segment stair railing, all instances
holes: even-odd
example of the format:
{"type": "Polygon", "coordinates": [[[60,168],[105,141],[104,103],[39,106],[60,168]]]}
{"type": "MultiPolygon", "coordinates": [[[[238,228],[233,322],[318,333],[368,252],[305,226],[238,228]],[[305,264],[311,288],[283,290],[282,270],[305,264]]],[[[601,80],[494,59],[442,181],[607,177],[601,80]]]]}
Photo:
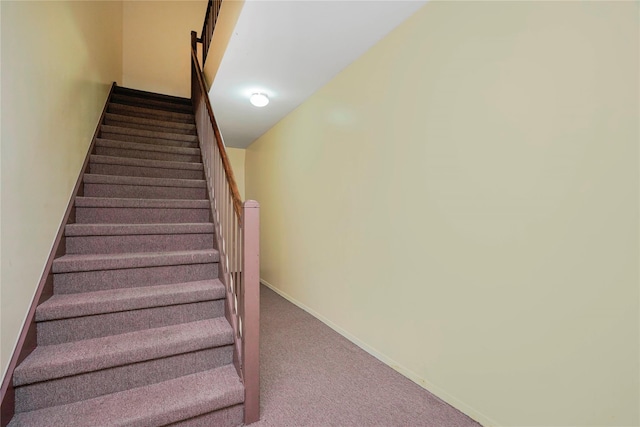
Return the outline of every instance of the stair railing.
{"type": "Polygon", "coordinates": [[[214,28],[221,8],[222,0],[209,0],[205,17],[201,34],[201,39],[203,47],[202,52],[202,66],[204,66],[213,35],[214,28]]]}
{"type": "Polygon", "coordinates": [[[206,180],[211,202],[211,209],[220,259],[221,278],[226,288],[226,297],[225,316],[233,328],[235,336],[234,363],[245,388],[245,406],[244,423],[248,424],[259,420],[259,290],[259,205],[256,201],[248,200],[242,203],[219,129],[217,125],[209,99],[203,73],[197,57],[196,43],[202,40],[198,40],[195,32],[191,32],[191,63],[192,72],[191,85],[191,97],[194,108],[196,125],[203,161],[206,180]]]}

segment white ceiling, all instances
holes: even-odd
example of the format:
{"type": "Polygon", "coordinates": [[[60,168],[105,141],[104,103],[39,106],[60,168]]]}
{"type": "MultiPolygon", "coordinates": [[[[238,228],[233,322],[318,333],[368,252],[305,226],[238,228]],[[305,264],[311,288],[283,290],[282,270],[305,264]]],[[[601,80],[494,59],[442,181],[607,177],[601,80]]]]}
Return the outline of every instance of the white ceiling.
{"type": "Polygon", "coordinates": [[[397,0],[315,1],[303,1],[247,0],[243,8],[210,91],[210,97],[226,146],[245,148],[366,51],[421,7],[427,0],[401,1],[397,0]],[[258,108],[251,105],[247,99],[252,92],[265,92],[271,99],[269,106],[258,108]]]}

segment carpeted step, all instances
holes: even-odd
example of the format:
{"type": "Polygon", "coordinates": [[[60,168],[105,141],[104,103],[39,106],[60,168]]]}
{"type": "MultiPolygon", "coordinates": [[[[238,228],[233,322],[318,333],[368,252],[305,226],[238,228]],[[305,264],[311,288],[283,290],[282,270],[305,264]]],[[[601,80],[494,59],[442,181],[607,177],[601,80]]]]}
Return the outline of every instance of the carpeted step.
{"type": "Polygon", "coordinates": [[[15,371],[14,380],[18,405],[17,412],[21,412],[70,403],[132,388],[139,387],[198,372],[214,369],[232,362],[233,330],[225,318],[220,317],[154,328],[59,344],[38,346],[15,371]]]}
{"type": "Polygon", "coordinates": [[[190,105],[182,104],[147,98],[145,97],[127,95],[114,93],[111,98],[111,102],[129,105],[138,106],[171,112],[188,113],[192,113],[194,108],[190,105]]]}
{"type": "Polygon", "coordinates": [[[190,142],[195,144],[199,141],[196,135],[190,135],[179,133],[174,133],[162,130],[152,130],[138,129],[127,127],[116,126],[103,124],[101,127],[101,132],[111,134],[120,134],[144,137],[154,139],[170,140],[190,142]]]}
{"type": "Polygon", "coordinates": [[[127,288],[59,295],[54,295],[40,312],[37,327],[38,345],[50,345],[82,340],[181,323],[190,322],[224,315],[224,302],[221,298],[218,284],[213,279],[205,281],[131,288],[127,288]],[[131,300],[125,301],[128,296],[131,300]]]}
{"type": "Polygon", "coordinates": [[[171,251],[194,250],[211,248],[214,240],[214,229],[212,223],[188,223],[184,224],[69,224],[65,226],[66,246],[66,253],[71,254],[152,252],[166,250],[171,251]]]}
{"type": "Polygon", "coordinates": [[[122,269],[126,269],[173,265],[214,263],[219,261],[219,252],[213,248],[203,250],[168,252],[137,253],[101,254],[65,255],[54,260],[52,266],[52,273],[60,273],[122,269]]]}
{"type": "Polygon", "coordinates": [[[39,322],[116,312],[134,310],[152,307],[157,307],[191,303],[203,301],[223,299],[225,295],[224,285],[217,279],[176,284],[133,288],[128,288],[72,294],[54,295],[36,308],[36,321],[39,322]]]}
{"type": "Polygon", "coordinates": [[[209,280],[218,277],[218,263],[210,263],[206,264],[190,264],[124,269],[95,271],[62,273],[54,274],[54,293],[59,294],[65,294],[124,288],[152,286],[205,280],[209,280]]]}
{"type": "Polygon", "coordinates": [[[176,140],[168,140],[157,138],[151,138],[140,136],[117,133],[102,132],[100,139],[106,140],[121,141],[154,145],[179,147],[200,149],[199,144],[192,142],[176,140]]]}
{"type": "Polygon", "coordinates": [[[200,150],[196,148],[192,148],[154,145],[143,143],[109,140],[98,138],[96,141],[96,154],[101,155],[121,157],[139,158],[151,160],[176,161],[195,163],[201,162],[200,150]]]}
{"type": "Polygon", "coordinates": [[[141,159],[122,157],[91,155],[90,159],[89,168],[90,173],[94,174],[113,175],[136,176],[164,178],[195,179],[204,179],[202,163],[173,162],[167,161],[141,159]]]}
{"type": "Polygon", "coordinates": [[[128,129],[144,131],[160,132],[172,134],[191,135],[196,135],[196,130],[190,130],[170,127],[164,126],[145,124],[136,123],[132,122],[126,122],[115,120],[108,114],[104,121],[104,125],[128,129]]]}
{"type": "MultiPolygon", "coordinates": [[[[226,365],[216,369],[200,372],[153,384],[69,404],[16,414],[9,425],[11,427],[36,426],[56,426],[75,427],[98,426],[104,427],[119,426],[159,427],[204,415],[219,410],[233,407],[243,402],[244,398],[243,386],[233,365],[226,365]]],[[[234,426],[242,423],[241,417],[228,424],[211,424],[219,426],[234,426]]]]}
{"type": "Polygon", "coordinates": [[[211,209],[191,100],[115,86],[88,165],[61,244],[65,254],[52,260],[53,294],[35,308],[36,348],[18,365],[13,376],[16,413],[9,426],[175,426],[190,427],[237,426],[243,423],[244,389],[234,366],[234,332],[225,317],[226,287],[218,280],[220,256],[214,248],[215,231],[211,216],[211,209]]]}
{"type": "Polygon", "coordinates": [[[130,142],[164,146],[169,146],[191,148],[199,149],[199,145],[197,143],[177,140],[168,140],[157,138],[152,138],[140,136],[118,133],[101,132],[101,136],[100,139],[109,140],[130,142]]]}
{"type": "Polygon", "coordinates": [[[127,176],[85,174],[83,178],[84,190],[85,197],[105,197],[128,198],[155,199],[207,199],[207,194],[206,182],[203,180],[198,180],[163,178],[131,177],[127,176]]]}
{"type": "Polygon", "coordinates": [[[195,124],[195,119],[193,113],[186,114],[184,113],[175,113],[149,108],[133,106],[111,102],[107,108],[107,112],[135,117],[146,118],[158,120],[163,120],[174,123],[184,123],[195,124]]]}
{"type": "Polygon", "coordinates": [[[233,343],[233,333],[229,324],[223,316],[217,318],[122,334],[46,347],[37,347],[14,371],[14,385],[19,386],[106,368],[150,359],[164,357],[182,352],[190,352],[233,343]]]}
{"type": "Polygon", "coordinates": [[[128,88],[120,86],[116,86],[114,89],[114,93],[123,95],[140,97],[159,100],[162,101],[192,106],[191,98],[187,98],[170,95],[162,94],[140,90],[138,89],[128,88]]]}
{"type": "Polygon", "coordinates": [[[196,126],[193,124],[188,124],[168,122],[163,120],[158,120],[133,117],[111,113],[107,113],[105,116],[105,120],[104,124],[114,126],[151,130],[161,132],[166,132],[179,134],[196,135],[196,126]]]}
{"type": "Polygon", "coordinates": [[[75,201],[76,223],[91,224],[95,223],[102,224],[138,224],[161,223],[197,223],[210,222],[210,200],[197,200],[145,199],[77,197],[75,201]]]}
{"type": "Polygon", "coordinates": [[[104,254],[82,255],[65,255],[55,260],[53,264],[54,276],[53,281],[55,294],[65,294],[113,289],[151,286],[209,280],[218,277],[218,253],[213,249],[204,250],[156,253],[104,254]]]}

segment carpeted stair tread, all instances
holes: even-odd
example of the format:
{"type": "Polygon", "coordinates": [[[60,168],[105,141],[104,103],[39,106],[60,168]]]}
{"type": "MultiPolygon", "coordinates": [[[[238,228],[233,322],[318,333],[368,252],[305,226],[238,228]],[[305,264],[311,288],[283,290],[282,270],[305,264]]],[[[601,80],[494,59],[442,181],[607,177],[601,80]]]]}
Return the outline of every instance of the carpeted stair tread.
{"type": "Polygon", "coordinates": [[[106,133],[130,135],[151,138],[157,138],[167,140],[173,140],[197,143],[198,140],[196,135],[188,135],[180,133],[174,133],[163,130],[157,131],[112,125],[103,125],[101,127],[101,131],[106,133]]]}
{"type": "Polygon", "coordinates": [[[76,207],[94,207],[117,208],[154,208],[177,209],[200,209],[209,208],[210,204],[209,200],[174,199],[144,199],[122,198],[94,197],[76,197],[75,203],[76,207]]]}
{"type": "Polygon", "coordinates": [[[67,237],[76,236],[114,236],[121,235],[125,236],[132,235],[182,234],[193,234],[214,233],[214,227],[212,223],[169,223],[167,224],[68,224],[65,228],[65,234],[67,237]]]}
{"type": "Polygon", "coordinates": [[[162,94],[151,92],[120,86],[115,86],[114,93],[123,95],[134,96],[158,100],[168,102],[183,104],[191,106],[192,104],[191,99],[187,98],[170,95],[162,94]]]}
{"type": "Polygon", "coordinates": [[[97,163],[115,165],[132,166],[148,168],[177,169],[183,169],[199,171],[203,171],[203,163],[198,163],[180,162],[132,158],[124,157],[109,156],[99,155],[90,155],[90,163],[97,163]]]}
{"type": "Polygon", "coordinates": [[[193,141],[188,141],[172,139],[164,139],[156,137],[151,137],[135,135],[124,133],[118,133],[102,132],[99,139],[107,140],[120,141],[153,145],[164,146],[170,146],[190,148],[194,148],[199,149],[199,144],[193,141]]]}
{"type": "Polygon", "coordinates": [[[188,123],[192,124],[196,122],[193,113],[183,113],[169,112],[146,107],[132,106],[115,102],[111,102],[108,107],[107,111],[122,114],[126,114],[130,116],[148,118],[160,119],[177,123],[188,123]]]}
{"type": "Polygon", "coordinates": [[[150,385],[70,404],[17,414],[8,427],[31,426],[53,426],[78,427],[94,426],[109,427],[121,426],[138,427],[151,427],[162,426],[184,420],[241,403],[244,399],[243,387],[233,365],[228,365],[215,369],[197,373],[150,385]]]}
{"type": "Polygon", "coordinates": [[[146,119],[143,117],[133,117],[121,114],[111,113],[107,113],[104,118],[109,121],[118,123],[122,123],[117,126],[125,127],[130,124],[135,125],[139,125],[156,126],[158,129],[170,131],[178,131],[176,133],[187,131],[196,131],[196,125],[189,123],[183,123],[167,122],[166,120],[146,119]]]}
{"type": "Polygon", "coordinates": [[[14,375],[14,385],[19,386],[122,365],[220,346],[233,343],[233,330],[224,317],[203,320],[103,337],[46,346],[38,346],[16,369],[14,375]]]}
{"type": "Polygon", "coordinates": [[[166,111],[188,113],[193,111],[192,105],[182,104],[153,99],[146,97],[124,94],[113,93],[111,100],[114,102],[130,105],[143,106],[166,111]]]}
{"type": "Polygon", "coordinates": [[[181,304],[220,299],[225,297],[225,288],[218,279],[212,280],[166,285],[117,289],[71,294],[54,295],[36,308],[36,321],[44,321],[139,309],[181,304]]]}
{"type": "Polygon", "coordinates": [[[65,255],[54,260],[52,268],[53,273],[62,273],[84,271],[113,270],[117,269],[140,268],[160,266],[196,264],[202,264],[215,262],[219,262],[219,252],[213,249],[208,249],[204,250],[199,250],[168,252],[136,253],[98,254],[81,254],[65,255]]]}
{"type": "Polygon", "coordinates": [[[96,138],[96,145],[99,147],[105,147],[126,149],[131,150],[144,151],[159,152],[172,154],[195,155],[200,155],[200,150],[197,148],[186,147],[168,146],[134,142],[96,138]]]}
{"type": "Polygon", "coordinates": [[[192,136],[197,135],[195,128],[190,129],[186,128],[181,128],[169,126],[165,123],[164,125],[156,124],[147,124],[130,121],[124,121],[113,118],[110,114],[106,115],[103,123],[104,125],[113,126],[124,128],[141,130],[145,131],[164,132],[173,134],[190,135],[192,136]]]}
{"type": "Polygon", "coordinates": [[[205,180],[165,178],[159,178],[137,177],[112,175],[92,174],[85,173],[83,179],[83,183],[105,184],[124,185],[147,186],[172,187],[206,188],[206,184],[205,180]]]}
{"type": "Polygon", "coordinates": [[[35,347],[13,372],[14,412],[8,426],[138,426],[197,425],[236,426],[242,424],[244,389],[233,362],[237,359],[234,330],[226,318],[226,287],[220,280],[220,253],[214,249],[215,229],[193,107],[191,99],[113,86],[87,167],[82,173],[82,183],[61,244],[62,254],[53,260],[51,271],[52,294],[34,308],[35,347]]]}

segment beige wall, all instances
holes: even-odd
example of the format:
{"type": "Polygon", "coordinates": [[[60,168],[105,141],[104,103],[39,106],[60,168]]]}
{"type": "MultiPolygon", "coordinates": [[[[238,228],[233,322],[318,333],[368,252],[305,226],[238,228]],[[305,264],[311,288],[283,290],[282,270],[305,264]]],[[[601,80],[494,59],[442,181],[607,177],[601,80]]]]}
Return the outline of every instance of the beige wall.
{"type": "MultiPolygon", "coordinates": [[[[210,88],[217,72],[240,14],[246,0],[226,0],[222,2],[217,21],[215,26],[211,44],[203,71],[207,85],[210,88]]],[[[202,56],[198,56],[200,61],[202,56]]],[[[200,30],[197,34],[200,35],[200,30]]]]}
{"type": "Polygon", "coordinates": [[[0,340],[0,371],[4,373],[29,307],[76,180],[109,89],[113,80],[122,81],[122,2],[21,2],[1,1],[0,5],[2,42],[1,49],[2,74],[1,79],[1,213],[0,340]]]}
{"type": "Polygon", "coordinates": [[[486,425],[521,426],[635,426],[639,425],[638,158],[638,3],[615,2],[431,2],[246,149],[246,196],[261,202],[261,276],[266,282],[411,378],[486,425]]]}
{"type": "Polygon", "coordinates": [[[231,165],[241,198],[244,200],[245,198],[245,156],[246,150],[236,148],[226,147],[227,155],[231,165]]]}
{"type": "Polygon", "coordinates": [[[190,31],[195,31],[200,35],[207,4],[207,0],[195,1],[125,1],[123,15],[123,78],[124,86],[184,97],[190,97],[190,31]]]}

